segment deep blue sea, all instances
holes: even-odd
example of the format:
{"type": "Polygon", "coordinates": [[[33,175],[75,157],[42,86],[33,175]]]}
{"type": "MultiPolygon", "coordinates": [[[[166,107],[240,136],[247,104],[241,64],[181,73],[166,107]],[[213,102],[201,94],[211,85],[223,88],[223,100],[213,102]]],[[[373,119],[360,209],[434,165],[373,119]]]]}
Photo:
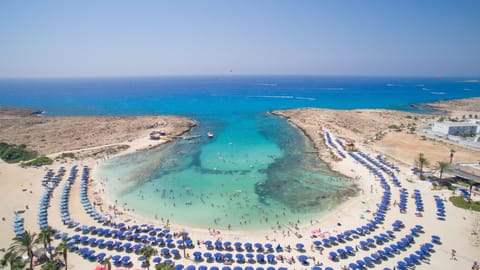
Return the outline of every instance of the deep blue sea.
{"type": "Polygon", "coordinates": [[[120,204],[146,216],[176,223],[207,227],[225,228],[230,223],[234,229],[271,228],[298,220],[305,222],[321,215],[357,192],[349,180],[333,172],[314,154],[305,154],[314,150],[310,142],[296,129],[280,118],[267,114],[269,110],[305,107],[316,107],[337,109],[376,108],[424,112],[429,109],[422,106],[410,106],[443,99],[452,99],[480,96],[480,83],[464,82],[464,78],[402,78],[263,76],[211,76],[199,77],[124,78],[0,80],[0,106],[31,108],[42,110],[48,115],[127,115],[172,114],[183,115],[197,120],[199,124],[191,131],[191,135],[204,135],[197,140],[178,141],[144,153],[138,153],[111,159],[102,166],[101,178],[108,183],[109,196],[120,204]],[[207,130],[216,134],[212,140],[205,137],[207,130]]]}

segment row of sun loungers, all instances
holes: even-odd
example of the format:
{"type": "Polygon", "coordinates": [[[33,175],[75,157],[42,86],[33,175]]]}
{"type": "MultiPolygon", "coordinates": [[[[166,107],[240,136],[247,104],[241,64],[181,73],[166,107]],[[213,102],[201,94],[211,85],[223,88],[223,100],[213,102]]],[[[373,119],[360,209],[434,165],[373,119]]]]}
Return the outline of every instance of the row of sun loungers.
{"type": "MultiPolygon", "coordinates": [[[[115,255],[115,252],[137,253],[144,246],[149,245],[161,247],[159,256],[152,259],[154,263],[164,262],[173,263],[172,259],[178,259],[181,253],[180,249],[188,249],[193,251],[193,259],[197,262],[213,262],[247,264],[251,263],[272,264],[285,257],[281,256],[285,248],[278,245],[274,248],[272,244],[211,241],[207,240],[202,243],[208,248],[206,252],[195,251],[195,245],[188,235],[172,235],[169,231],[145,224],[129,226],[122,223],[117,224],[108,222],[106,218],[95,210],[88,198],[87,192],[89,168],[84,166],[81,183],[81,202],[86,212],[96,221],[103,223],[104,227],[88,226],[76,226],[75,230],[82,233],[68,237],[67,233],[56,233],[55,238],[69,239],[67,244],[71,249],[86,259],[93,261],[102,261],[109,253],[114,252],[112,259],[114,265],[131,267],[133,262],[130,256],[115,255]],[[97,252],[95,248],[104,249],[105,252],[97,252]],[[236,251],[236,255],[227,251],[236,251]],[[181,238],[174,241],[174,236],[181,238]],[[212,250],[219,251],[212,254],[212,250]]],[[[382,197],[374,214],[374,219],[355,229],[347,230],[334,236],[319,240],[313,240],[313,247],[325,249],[333,260],[356,255],[358,251],[351,246],[338,247],[357,238],[359,251],[377,248],[370,256],[365,256],[348,266],[352,269],[359,269],[374,263],[378,263],[404,253],[406,249],[411,247],[419,233],[423,233],[423,227],[418,225],[411,229],[410,233],[388,246],[385,243],[395,240],[395,231],[400,231],[404,226],[403,222],[398,220],[392,224],[392,231],[375,232],[384,221],[391,198],[390,186],[384,176],[377,168],[393,178],[395,174],[389,169],[395,169],[381,161],[372,162],[370,157],[365,154],[358,156],[351,152],[347,152],[350,156],[370,170],[380,181],[383,191],[382,197]],[[376,233],[371,237],[367,236],[376,233]],[[385,247],[378,247],[385,244],[385,247]]],[[[61,206],[62,221],[67,224],[74,222],[68,211],[68,202],[71,186],[74,182],[77,172],[73,166],[70,175],[62,191],[61,206]]],[[[427,256],[433,247],[429,242],[403,259],[397,262],[396,267],[401,270],[414,265],[427,256]]],[[[239,270],[261,270],[288,269],[283,267],[268,266],[257,266],[241,265],[233,266],[225,265],[222,270],[234,269],[239,270]]],[[[304,243],[297,243],[296,247],[300,255],[295,258],[304,266],[309,266],[309,257],[301,254],[304,250],[304,243]]],[[[59,181],[55,184],[53,180],[53,171],[47,178],[45,192],[49,194],[48,199],[59,181]]],[[[216,266],[176,265],[174,269],[220,269],[216,266]]],[[[50,200],[44,200],[42,196],[42,204],[45,214],[50,200]]],[[[310,269],[326,269],[330,270],[334,268],[312,265],[310,269]]],[[[415,192],[417,209],[421,201],[421,196],[415,192]]],[[[432,236],[432,243],[440,244],[440,238],[432,236]]],[[[403,189],[403,194],[408,195],[407,189],[403,189]]],[[[327,132],[332,144],[336,146],[327,132]]],[[[139,261],[146,260],[140,256],[139,261]]],[[[45,218],[44,224],[49,225],[45,218]]]]}

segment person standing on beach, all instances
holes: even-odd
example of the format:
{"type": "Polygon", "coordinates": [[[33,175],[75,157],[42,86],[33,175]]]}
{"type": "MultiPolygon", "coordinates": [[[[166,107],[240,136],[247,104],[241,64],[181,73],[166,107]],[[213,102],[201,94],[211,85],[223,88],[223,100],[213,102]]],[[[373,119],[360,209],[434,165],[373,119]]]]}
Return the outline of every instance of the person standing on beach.
{"type": "Polygon", "coordinates": [[[451,254],[451,259],[453,260],[457,260],[456,255],[456,250],[454,249],[452,249],[451,254]]]}

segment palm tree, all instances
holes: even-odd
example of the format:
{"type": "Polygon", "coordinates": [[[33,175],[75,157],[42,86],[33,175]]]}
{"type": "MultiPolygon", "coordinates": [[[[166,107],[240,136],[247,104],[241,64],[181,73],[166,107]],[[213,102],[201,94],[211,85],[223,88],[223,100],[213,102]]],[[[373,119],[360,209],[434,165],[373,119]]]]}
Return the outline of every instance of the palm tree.
{"type": "Polygon", "coordinates": [[[156,270],[173,270],[175,269],[174,266],[168,263],[163,262],[158,264],[157,263],[156,270]]]}
{"type": "Polygon", "coordinates": [[[41,270],[59,270],[63,267],[55,261],[51,260],[52,261],[47,261],[46,263],[42,265],[41,270]]]}
{"type": "Polygon", "coordinates": [[[183,230],[182,229],[181,236],[182,234],[183,246],[183,257],[186,258],[186,247],[185,240],[186,242],[187,233],[183,230]]]}
{"type": "Polygon", "coordinates": [[[443,173],[445,170],[449,165],[449,163],[445,162],[438,161],[440,162],[436,162],[438,163],[438,167],[440,171],[440,177],[439,177],[441,181],[443,173]]]}
{"type": "Polygon", "coordinates": [[[417,161],[420,168],[419,167],[420,171],[420,176],[422,179],[423,175],[423,169],[425,165],[426,167],[429,163],[429,162],[425,157],[423,153],[419,153],[419,156],[417,161]]]}
{"type": "Polygon", "coordinates": [[[15,236],[12,240],[13,241],[10,245],[8,251],[11,251],[13,253],[19,255],[17,256],[21,256],[26,253],[27,253],[29,260],[29,270],[33,270],[33,259],[34,255],[33,253],[33,249],[36,243],[35,238],[36,240],[36,233],[31,233],[27,230],[24,234],[15,236]]]}
{"type": "Polygon", "coordinates": [[[51,244],[52,238],[54,235],[56,231],[51,227],[49,226],[46,227],[41,229],[41,230],[37,237],[36,242],[36,243],[40,243],[43,244],[48,260],[51,260],[52,256],[51,255],[51,244]]]}
{"type": "Polygon", "coordinates": [[[6,252],[0,261],[0,267],[4,268],[5,266],[10,265],[10,270],[19,270],[24,269],[25,265],[20,259],[20,257],[16,254],[11,251],[7,251],[9,252],[6,252]]]}
{"type": "Polygon", "coordinates": [[[472,180],[468,180],[469,188],[469,189],[468,203],[471,203],[471,197],[473,186],[476,182],[472,180]]]}
{"type": "Polygon", "coordinates": [[[107,269],[109,270],[113,269],[111,268],[112,266],[111,261],[110,261],[112,257],[110,256],[108,257],[103,259],[101,262],[102,265],[107,265],[107,269]]]}
{"type": "Polygon", "coordinates": [[[150,246],[145,246],[140,249],[140,254],[145,257],[145,261],[147,266],[147,269],[149,269],[150,263],[150,259],[155,253],[156,252],[154,248],[150,246]]]}
{"type": "Polygon", "coordinates": [[[67,242],[64,240],[61,241],[56,248],[56,252],[57,252],[63,255],[63,258],[65,266],[65,270],[69,269],[68,268],[67,259],[68,249],[67,242]]]}
{"type": "Polygon", "coordinates": [[[453,160],[454,153],[457,152],[453,149],[451,149],[450,152],[450,162],[449,163],[451,164],[453,160]]]}

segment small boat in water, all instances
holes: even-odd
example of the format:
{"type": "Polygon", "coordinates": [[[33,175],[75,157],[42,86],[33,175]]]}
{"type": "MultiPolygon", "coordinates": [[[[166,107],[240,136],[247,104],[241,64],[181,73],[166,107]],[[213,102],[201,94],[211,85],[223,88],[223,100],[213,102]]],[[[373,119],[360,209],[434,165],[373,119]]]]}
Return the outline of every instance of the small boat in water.
{"type": "Polygon", "coordinates": [[[213,138],[214,137],[213,133],[209,132],[208,131],[207,135],[209,138],[213,138]]]}

